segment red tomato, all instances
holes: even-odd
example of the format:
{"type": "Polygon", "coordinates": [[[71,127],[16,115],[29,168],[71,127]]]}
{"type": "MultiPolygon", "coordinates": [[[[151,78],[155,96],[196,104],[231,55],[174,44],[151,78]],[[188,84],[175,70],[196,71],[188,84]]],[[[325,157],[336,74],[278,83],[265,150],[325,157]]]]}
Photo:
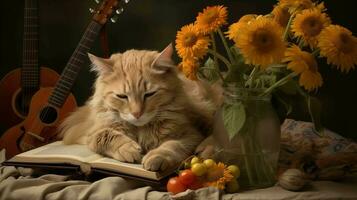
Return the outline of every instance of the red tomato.
{"type": "Polygon", "coordinates": [[[198,189],[203,187],[203,183],[201,181],[197,180],[194,182],[189,186],[188,187],[189,189],[194,190],[198,189]]]}
{"type": "Polygon", "coordinates": [[[185,169],[187,170],[182,171],[179,176],[179,178],[178,178],[181,183],[187,186],[189,186],[195,182],[197,178],[195,174],[189,169],[185,169]]]}
{"type": "Polygon", "coordinates": [[[174,178],[170,178],[167,184],[167,191],[169,192],[173,192],[171,193],[175,194],[185,191],[187,188],[184,184],[179,181],[178,177],[172,177],[174,178]]]}

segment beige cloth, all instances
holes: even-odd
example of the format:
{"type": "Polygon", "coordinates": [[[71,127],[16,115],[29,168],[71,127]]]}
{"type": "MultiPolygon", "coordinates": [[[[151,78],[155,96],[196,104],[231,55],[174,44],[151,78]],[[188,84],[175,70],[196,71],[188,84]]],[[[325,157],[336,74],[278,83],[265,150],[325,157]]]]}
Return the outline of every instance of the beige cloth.
{"type": "Polygon", "coordinates": [[[344,200],[357,200],[357,180],[352,180],[344,182],[333,182],[323,181],[315,182],[303,192],[293,192],[287,191],[278,186],[264,189],[244,191],[234,194],[223,194],[214,188],[204,188],[194,191],[190,190],[173,196],[166,192],[161,192],[155,191],[150,187],[142,187],[137,183],[118,177],[108,177],[92,183],[86,181],[72,180],[68,180],[68,176],[50,174],[41,176],[36,178],[31,177],[33,171],[25,168],[5,167],[0,167],[0,200],[10,200],[15,199],[22,200],[64,200],[68,199],[91,200],[107,200],[111,199],[118,200],[143,200],[147,199],[152,200],[160,200],[177,199],[184,200],[195,199],[214,200],[218,199],[231,200],[242,200],[269,199],[280,200],[303,199],[307,200],[312,199],[322,199],[331,200],[335,199],[344,200]]]}
{"type": "MultiPolygon", "coordinates": [[[[154,200],[161,199],[172,199],[174,198],[170,193],[154,191],[150,186],[140,187],[140,184],[117,177],[108,177],[92,183],[86,181],[72,180],[67,180],[68,176],[50,174],[41,176],[36,178],[31,177],[32,170],[24,168],[17,169],[14,167],[5,166],[0,168],[0,200],[10,200],[15,199],[22,200],[65,200],[69,199],[88,200],[108,200],[112,199],[117,200],[141,200],[150,199],[154,200]]],[[[210,199],[219,199],[221,195],[219,191],[214,188],[208,188],[195,191],[188,191],[184,194],[177,195],[177,199],[199,199],[204,196],[210,199]]]]}

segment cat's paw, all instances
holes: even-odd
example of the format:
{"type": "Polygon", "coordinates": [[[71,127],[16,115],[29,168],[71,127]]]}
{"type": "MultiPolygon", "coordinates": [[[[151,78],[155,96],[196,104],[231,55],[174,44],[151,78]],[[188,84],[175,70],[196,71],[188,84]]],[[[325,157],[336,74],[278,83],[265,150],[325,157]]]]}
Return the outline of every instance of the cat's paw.
{"type": "Polygon", "coordinates": [[[177,164],[178,164],[178,161],[166,155],[161,154],[158,152],[149,152],[148,154],[144,156],[142,162],[144,169],[152,171],[165,171],[171,168],[177,164]]]}
{"type": "Polygon", "coordinates": [[[129,141],[121,146],[114,152],[113,157],[113,158],[123,162],[127,162],[132,163],[136,162],[140,163],[142,156],[141,152],[142,150],[140,146],[135,142],[133,141],[129,141]]]}

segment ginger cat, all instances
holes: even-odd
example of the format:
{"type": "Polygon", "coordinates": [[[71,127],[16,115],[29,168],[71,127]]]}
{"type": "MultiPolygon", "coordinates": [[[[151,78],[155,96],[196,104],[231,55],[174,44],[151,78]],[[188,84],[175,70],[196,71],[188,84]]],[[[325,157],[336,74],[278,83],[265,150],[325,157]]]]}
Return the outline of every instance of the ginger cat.
{"type": "Polygon", "coordinates": [[[155,171],[164,171],[173,167],[193,153],[195,149],[208,133],[212,123],[215,107],[214,100],[210,97],[215,91],[202,81],[192,81],[187,79],[179,72],[171,59],[173,48],[171,44],[161,52],[142,50],[129,50],[123,53],[115,53],[108,59],[101,58],[88,54],[93,66],[93,70],[98,74],[94,87],[94,94],[86,103],[66,119],[62,125],[60,134],[66,144],[76,143],[87,144],[91,150],[124,162],[141,162],[145,169],[155,171]]]}

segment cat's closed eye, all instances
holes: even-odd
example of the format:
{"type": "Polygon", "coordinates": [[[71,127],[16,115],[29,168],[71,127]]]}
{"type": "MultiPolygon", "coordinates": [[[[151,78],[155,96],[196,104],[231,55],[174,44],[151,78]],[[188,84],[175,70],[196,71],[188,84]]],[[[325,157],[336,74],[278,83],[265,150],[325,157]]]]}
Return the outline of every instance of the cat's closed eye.
{"type": "Polygon", "coordinates": [[[156,95],[156,91],[152,91],[152,92],[145,93],[144,95],[144,99],[148,98],[154,95],[155,93],[156,95]]]}
{"type": "Polygon", "coordinates": [[[123,94],[116,94],[116,97],[120,99],[127,100],[128,98],[128,96],[123,94]]]}

